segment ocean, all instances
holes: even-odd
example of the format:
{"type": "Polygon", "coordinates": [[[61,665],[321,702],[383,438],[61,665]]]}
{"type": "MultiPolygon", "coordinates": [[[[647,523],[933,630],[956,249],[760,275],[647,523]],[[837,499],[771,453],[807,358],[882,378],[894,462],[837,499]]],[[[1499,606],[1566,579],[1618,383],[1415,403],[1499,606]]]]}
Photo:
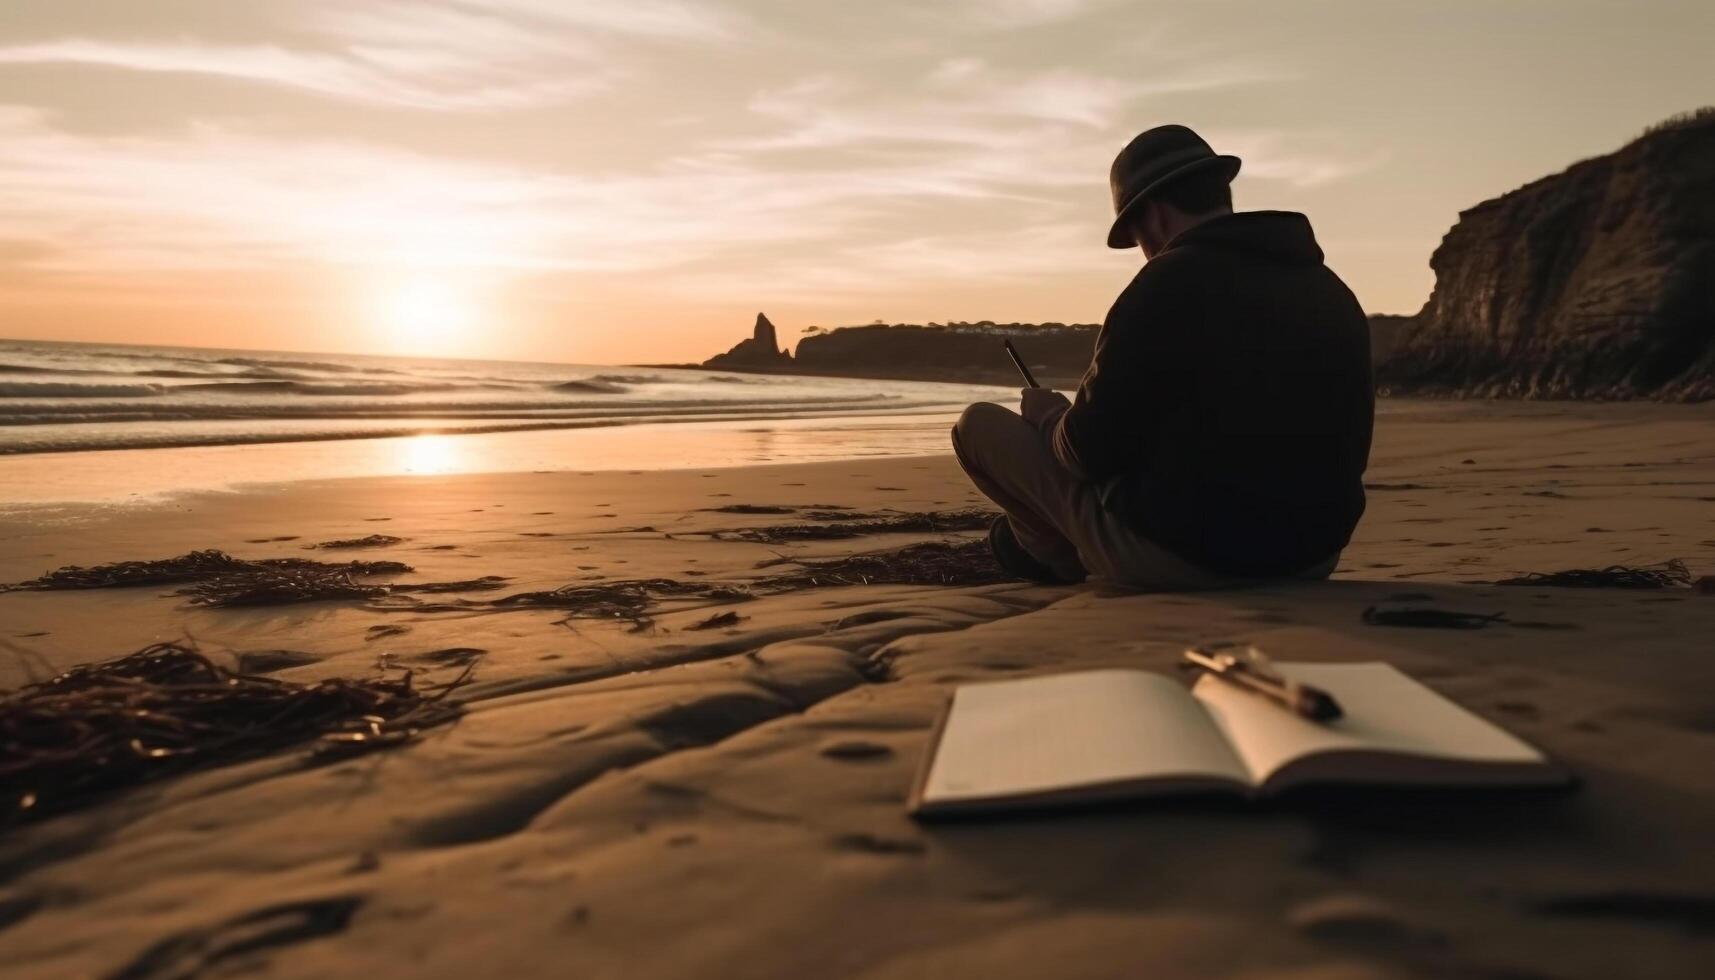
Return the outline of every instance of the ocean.
{"type": "Polygon", "coordinates": [[[976,400],[1016,401],[1016,391],[970,385],[740,374],[715,371],[0,340],[0,502],[122,499],[246,482],[397,474],[562,469],[662,469],[946,452],[946,425],[962,406],[976,400]]]}

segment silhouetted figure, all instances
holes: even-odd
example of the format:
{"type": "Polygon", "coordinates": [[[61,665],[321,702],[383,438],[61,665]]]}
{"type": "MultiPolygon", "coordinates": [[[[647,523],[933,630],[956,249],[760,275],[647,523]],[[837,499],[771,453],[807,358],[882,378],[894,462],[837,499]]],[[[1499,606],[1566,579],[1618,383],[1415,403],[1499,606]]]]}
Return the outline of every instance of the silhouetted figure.
{"type": "Polygon", "coordinates": [[[1219,155],[1184,126],[1162,126],[1140,134],[1116,157],[1110,178],[1117,217],[1107,238],[1111,248],[1141,247],[1147,262],[1112,306],[1074,400],[1048,389],[1024,389],[1021,415],[988,402],[967,407],[953,430],[953,449],[974,483],[1006,512],[989,534],[1001,565],[1025,579],[1075,583],[1090,574],[1138,588],[1194,590],[1269,578],[1326,578],[1365,509],[1362,473],[1368,461],[1374,411],[1367,319],[1352,293],[1326,265],[1305,215],[1286,212],[1233,213],[1230,182],[1241,167],[1237,157],[1219,155]]]}

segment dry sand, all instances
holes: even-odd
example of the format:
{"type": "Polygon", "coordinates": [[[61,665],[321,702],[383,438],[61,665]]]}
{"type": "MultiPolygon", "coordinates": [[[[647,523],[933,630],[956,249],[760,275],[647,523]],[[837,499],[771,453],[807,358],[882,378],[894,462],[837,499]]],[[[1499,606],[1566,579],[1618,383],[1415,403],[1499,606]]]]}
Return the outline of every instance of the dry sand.
{"type": "MultiPolygon", "coordinates": [[[[313,768],[294,754],[161,782],[0,837],[0,964],[9,976],[1143,977],[1704,977],[1715,963],[1715,599],[1689,593],[1499,588],[1479,583],[1519,572],[1684,557],[1699,574],[1715,573],[1715,411],[1697,408],[1467,404],[1394,412],[1378,431],[1370,512],[1333,582],[1188,595],[1116,595],[1099,589],[854,587],[804,591],[735,605],[692,603],[659,616],[655,632],[560,619],[552,610],[483,613],[380,612],[341,601],[257,610],[188,609],[161,589],[0,595],[5,686],[182,636],[294,679],[371,674],[379,659],[447,678],[465,658],[434,651],[481,649],[468,716],[405,749],[313,768]],[[955,683],[1120,663],[1166,670],[1187,642],[1243,638],[1288,659],[1386,660],[1561,757],[1585,779],[1574,795],[1460,797],[1317,794],[1258,808],[1182,801],[965,824],[915,825],[902,806],[937,706],[955,683]],[[1404,596],[1448,609],[1507,613],[1515,623],[1471,632],[1364,626],[1364,607],[1404,596]],[[725,630],[684,629],[727,608],[745,617],[725,630]]],[[[977,502],[947,457],[648,474],[565,473],[337,481],[183,497],[161,506],[59,511],[0,523],[0,582],[58,567],[220,548],[247,557],[307,555],[302,544],[386,532],[406,541],[352,556],[404,559],[422,580],[505,575],[519,592],[602,577],[744,580],[775,554],[835,555],[921,540],[903,536],[781,547],[712,539],[701,532],[794,520],[701,511],[728,503],[948,509],[977,502]]]]}

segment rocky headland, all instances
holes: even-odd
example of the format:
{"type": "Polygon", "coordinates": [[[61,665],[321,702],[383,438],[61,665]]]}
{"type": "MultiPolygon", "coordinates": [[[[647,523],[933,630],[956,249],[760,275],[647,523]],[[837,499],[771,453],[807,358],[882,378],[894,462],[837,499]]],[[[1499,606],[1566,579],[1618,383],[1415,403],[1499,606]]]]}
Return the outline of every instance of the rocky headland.
{"type": "Polygon", "coordinates": [[[1041,383],[1064,387],[1074,384],[1090,361],[1099,324],[1021,323],[875,324],[818,331],[800,339],[794,354],[780,350],[774,325],[760,312],[752,336],[702,364],[706,368],[749,372],[1016,385],[1019,377],[1000,344],[1010,338],[1041,383]]]}
{"type": "Polygon", "coordinates": [[[1495,397],[1614,399],[1642,397],[1691,401],[1715,399],[1715,107],[1661,123],[1618,151],[1582,162],[1463,212],[1430,260],[1437,279],[1431,296],[1378,367],[1378,382],[1394,392],[1495,397]]]}
{"type": "Polygon", "coordinates": [[[746,370],[765,370],[770,368],[787,367],[792,364],[792,356],[779,347],[776,328],[763,313],[758,312],[751,337],[740,341],[723,354],[715,355],[702,365],[711,368],[746,370]]]}

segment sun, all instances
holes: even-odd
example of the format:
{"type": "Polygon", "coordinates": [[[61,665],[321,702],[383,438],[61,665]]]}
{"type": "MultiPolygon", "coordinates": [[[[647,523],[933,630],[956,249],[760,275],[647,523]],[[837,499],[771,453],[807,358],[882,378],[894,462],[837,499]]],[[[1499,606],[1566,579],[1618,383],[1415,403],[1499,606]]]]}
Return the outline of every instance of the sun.
{"type": "Polygon", "coordinates": [[[419,275],[392,282],[381,289],[379,297],[379,320],[392,348],[401,355],[434,355],[450,353],[464,346],[469,339],[474,326],[475,316],[469,292],[450,279],[419,275]]]}

